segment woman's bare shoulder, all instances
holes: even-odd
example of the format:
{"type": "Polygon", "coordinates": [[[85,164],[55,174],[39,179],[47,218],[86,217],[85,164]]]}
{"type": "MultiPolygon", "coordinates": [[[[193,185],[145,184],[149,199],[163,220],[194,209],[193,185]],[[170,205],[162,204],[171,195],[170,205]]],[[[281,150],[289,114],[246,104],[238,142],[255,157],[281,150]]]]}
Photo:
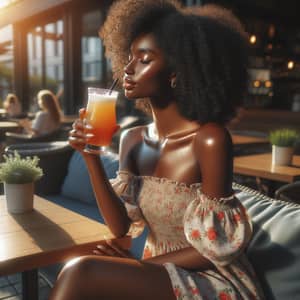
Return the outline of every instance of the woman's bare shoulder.
{"type": "Polygon", "coordinates": [[[207,123],[200,127],[197,133],[195,141],[197,146],[202,148],[203,147],[207,148],[228,146],[232,144],[231,136],[229,132],[226,127],[220,124],[216,123],[207,123]]]}
{"type": "Polygon", "coordinates": [[[148,125],[140,125],[142,126],[138,126],[127,129],[123,131],[120,138],[119,151],[120,164],[123,165],[127,165],[128,163],[128,159],[130,159],[131,153],[134,148],[143,141],[144,132],[147,131],[148,125]]]}
{"type": "Polygon", "coordinates": [[[147,130],[148,126],[149,125],[141,125],[139,126],[134,127],[124,130],[122,133],[120,139],[120,144],[126,142],[126,144],[131,142],[135,143],[136,140],[142,140],[143,136],[143,133],[147,130]]]}

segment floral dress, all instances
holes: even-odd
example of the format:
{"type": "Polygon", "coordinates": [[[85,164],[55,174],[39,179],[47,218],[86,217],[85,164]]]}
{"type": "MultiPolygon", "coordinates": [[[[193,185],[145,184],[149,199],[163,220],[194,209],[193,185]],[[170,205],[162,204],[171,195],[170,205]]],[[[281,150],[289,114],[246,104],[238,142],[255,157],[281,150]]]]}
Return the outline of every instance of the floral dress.
{"type": "Polygon", "coordinates": [[[181,300],[192,299],[207,300],[264,299],[252,268],[243,251],[247,245],[252,233],[252,227],[245,210],[238,199],[238,196],[221,199],[210,199],[201,192],[201,184],[188,185],[167,179],[148,176],[136,176],[120,170],[117,177],[111,181],[115,190],[124,201],[129,216],[133,221],[130,232],[133,237],[138,236],[143,230],[146,224],[150,230],[146,241],[143,256],[145,258],[163,254],[176,250],[192,246],[215,265],[215,269],[203,271],[190,271],[179,267],[171,263],[165,263],[164,265],[169,274],[176,297],[181,300]]]}

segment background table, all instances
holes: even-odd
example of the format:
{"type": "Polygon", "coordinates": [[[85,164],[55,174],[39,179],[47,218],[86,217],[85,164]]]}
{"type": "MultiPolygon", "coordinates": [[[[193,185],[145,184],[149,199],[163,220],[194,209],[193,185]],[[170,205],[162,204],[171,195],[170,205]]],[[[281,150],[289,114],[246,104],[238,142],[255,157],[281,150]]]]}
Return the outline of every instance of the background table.
{"type": "Polygon", "coordinates": [[[255,177],[256,179],[257,188],[262,192],[269,196],[273,197],[276,190],[281,186],[286,183],[290,183],[300,179],[300,156],[294,154],[292,165],[288,166],[275,166],[271,164],[272,158],[272,153],[266,153],[264,154],[259,154],[243,156],[239,156],[234,158],[234,173],[239,174],[251,176],[255,177]]]}
{"type": "Polygon", "coordinates": [[[250,136],[246,135],[231,133],[232,140],[234,148],[234,156],[241,156],[260,153],[265,153],[271,151],[271,147],[268,139],[263,137],[250,136]]]}
{"type": "Polygon", "coordinates": [[[266,138],[251,136],[241,135],[235,134],[231,134],[233,144],[235,145],[239,145],[254,144],[269,143],[269,140],[266,138]]]}
{"type": "MultiPolygon", "coordinates": [[[[23,272],[22,280],[23,282],[23,299],[38,300],[37,268],[60,262],[64,262],[77,256],[88,254],[92,254],[92,250],[106,238],[114,238],[106,226],[83,216],[66,209],[37,196],[34,199],[34,211],[23,214],[9,214],[6,210],[5,199],[3,195],[0,198],[0,276],[19,272],[23,272]]],[[[128,249],[130,246],[130,238],[126,237],[121,239],[116,239],[119,244],[128,249]]]]}
{"type": "Polygon", "coordinates": [[[10,132],[18,132],[20,131],[22,127],[16,122],[10,121],[0,121],[0,140],[3,140],[5,136],[5,132],[9,131],[10,132]]]}
{"type": "Polygon", "coordinates": [[[277,181],[289,183],[294,181],[300,179],[300,156],[296,155],[293,156],[293,161],[291,166],[275,166],[271,164],[272,157],[272,153],[266,153],[264,154],[260,154],[244,156],[236,157],[234,159],[234,173],[253,176],[272,180],[277,181]]]}

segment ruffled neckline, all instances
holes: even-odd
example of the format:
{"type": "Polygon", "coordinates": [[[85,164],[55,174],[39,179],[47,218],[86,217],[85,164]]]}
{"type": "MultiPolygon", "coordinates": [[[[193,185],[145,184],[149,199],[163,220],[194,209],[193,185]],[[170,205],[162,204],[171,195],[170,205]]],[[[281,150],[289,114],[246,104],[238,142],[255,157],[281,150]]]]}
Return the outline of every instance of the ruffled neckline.
{"type": "Polygon", "coordinates": [[[151,181],[158,183],[166,183],[172,185],[174,185],[178,187],[192,189],[199,188],[201,187],[201,183],[196,183],[188,184],[167,178],[168,177],[160,177],[148,175],[136,175],[128,171],[122,170],[121,170],[117,172],[117,174],[122,176],[122,174],[131,178],[135,178],[140,179],[151,181]]]}
{"type": "MultiPolygon", "coordinates": [[[[194,183],[189,185],[183,182],[179,182],[165,177],[159,177],[148,175],[136,175],[131,172],[123,170],[121,170],[116,173],[121,176],[123,175],[128,177],[131,178],[146,180],[162,184],[165,183],[176,186],[177,187],[189,189],[192,191],[196,189],[200,189],[198,190],[201,191],[201,183],[194,183]]],[[[241,192],[247,193],[248,194],[259,198],[262,200],[274,201],[274,200],[274,199],[268,196],[264,195],[258,191],[246,186],[233,182],[232,186],[234,191],[235,191],[235,195],[237,195],[241,192]]],[[[280,203],[281,202],[285,203],[284,202],[280,200],[275,200],[276,202],[280,203]]],[[[293,206],[293,203],[289,203],[289,205],[293,206]]]]}

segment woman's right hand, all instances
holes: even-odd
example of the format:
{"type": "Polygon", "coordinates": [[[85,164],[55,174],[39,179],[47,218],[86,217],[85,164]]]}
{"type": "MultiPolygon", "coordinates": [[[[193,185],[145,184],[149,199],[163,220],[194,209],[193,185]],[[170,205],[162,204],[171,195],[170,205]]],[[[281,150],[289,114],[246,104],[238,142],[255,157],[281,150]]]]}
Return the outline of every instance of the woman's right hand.
{"type": "Polygon", "coordinates": [[[93,254],[97,255],[106,256],[110,256],[124,258],[134,258],[130,251],[119,246],[118,244],[111,240],[106,240],[105,243],[100,244],[102,245],[97,245],[97,247],[94,251],[93,249],[93,254]]]}
{"type": "Polygon", "coordinates": [[[71,147],[80,152],[84,152],[83,151],[87,142],[87,136],[86,136],[84,128],[85,128],[84,121],[86,110],[87,109],[83,108],[79,110],[79,119],[75,120],[72,126],[72,129],[69,133],[69,143],[71,147]]]}

